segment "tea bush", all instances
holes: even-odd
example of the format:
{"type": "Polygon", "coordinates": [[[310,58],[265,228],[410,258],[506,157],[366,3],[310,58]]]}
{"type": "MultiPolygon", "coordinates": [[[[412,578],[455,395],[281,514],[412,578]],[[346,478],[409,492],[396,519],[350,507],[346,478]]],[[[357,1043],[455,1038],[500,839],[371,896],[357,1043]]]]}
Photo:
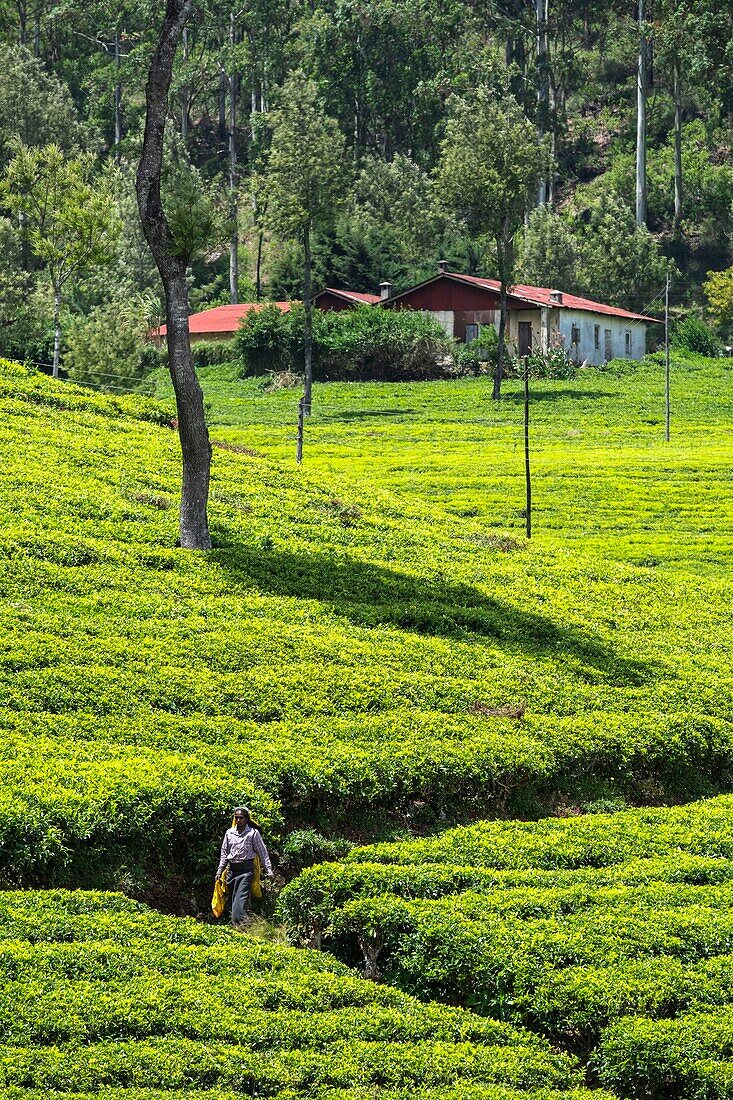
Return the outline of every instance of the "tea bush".
{"type": "Polygon", "coordinates": [[[729,1020],[733,1001],[733,795],[681,807],[528,822],[486,822],[447,831],[430,838],[353,849],[341,862],[308,868],[281,894],[280,909],[293,941],[326,947],[340,958],[415,995],[469,1007],[488,1016],[529,1027],[590,1059],[605,1084],[623,1097],[728,1096],[709,1076],[698,1077],[702,1061],[731,1057],[729,1022],[722,1033],[715,1021],[729,1020]],[[697,1026],[702,1038],[691,1040],[697,1026]]]}
{"type": "MultiPolygon", "coordinates": [[[[281,837],[302,827],[353,838],[433,822],[439,808],[449,819],[492,814],[534,815],[599,799],[690,798],[732,781],[730,643],[725,574],[711,580],[552,550],[495,533],[480,517],[458,516],[418,499],[274,464],[215,430],[211,514],[215,548],[206,556],[176,549],[180,458],[169,406],[153,401],[105,396],[6,365],[0,369],[0,444],[8,458],[0,468],[0,775],[0,875],[6,884],[113,886],[186,908],[192,893],[205,905],[219,840],[234,801],[252,803],[275,850],[281,837]]],[[[235,418],[239,383],[223,368],[235,418]]],[[[262,402],[292,399],[259,393],[262,402]]]]}
{"type": "Polygon", "coordinates": [[[437,1096],[473,1097],[477,1100],[589,1100],[576,1062],[529,1033],[455,1009],[421,1004],[398,992],[363,981],[345,967],[318,954],[299,952],[186,920],[163,917],[118,895],[76,892],[0,893],[0,1050],[0,1086],[3,1096],[62,1096],[67,1098],[104,1094],[122,1100],[162,1100],[162,1095],[208,1098],[242,1094],[293,1100],[303,1097],[355,1099],[367,1088],[375,1100],[437,1100],[437,1096]]]}

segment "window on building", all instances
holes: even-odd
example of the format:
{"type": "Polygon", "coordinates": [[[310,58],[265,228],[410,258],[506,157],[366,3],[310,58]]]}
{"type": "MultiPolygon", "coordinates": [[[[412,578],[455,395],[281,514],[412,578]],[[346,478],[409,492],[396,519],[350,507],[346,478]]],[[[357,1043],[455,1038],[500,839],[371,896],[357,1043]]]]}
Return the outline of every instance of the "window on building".
{"type": "Polygon", "coordinates": [[[465,339],[466,344],[469,344],[479,339],[479,324],[468,323],[470,324],[466,324],[465,339]]]}
{"type": "Polygon", "coordinates": [[[600,340],[601,326],[598,324],[594,324],[594,347],[596,350],[600,349],[600,340]]]}
{"type": "Polygon", "coordinates": [[[632,333],[628,329],[625,333],[625,354],[629,357],[632,353],[632,333]]]}
{"type": "Polygon", "coordinates": [[[580,342],[580,329],[578,325],[573,325],[571,329],[571,344],[577,347],[580,342]]]}

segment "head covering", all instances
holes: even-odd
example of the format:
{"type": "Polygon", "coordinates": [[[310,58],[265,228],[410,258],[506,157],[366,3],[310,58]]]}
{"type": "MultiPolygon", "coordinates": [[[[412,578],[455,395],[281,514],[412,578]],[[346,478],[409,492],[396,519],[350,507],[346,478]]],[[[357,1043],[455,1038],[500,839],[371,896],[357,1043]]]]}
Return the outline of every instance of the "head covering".
{"type": "Polygon", "coordinates": [[[243,813],[249,817],[250,813],[248,807],[244,806],[235,806],[232,813],[239,813],[237,812],[243,813]]]}

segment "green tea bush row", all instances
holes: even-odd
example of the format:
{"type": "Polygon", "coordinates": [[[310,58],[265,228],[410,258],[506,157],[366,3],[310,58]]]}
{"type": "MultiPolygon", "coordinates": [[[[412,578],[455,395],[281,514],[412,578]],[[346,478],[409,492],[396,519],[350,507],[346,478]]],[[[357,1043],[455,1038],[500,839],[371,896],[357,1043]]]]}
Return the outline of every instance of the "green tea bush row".
{"type": "Polygon", "coordinates": [[[652,1100],[729,1100],[733,1093],[733,1017],[729,1006],[723,1011],[684,1014],[673,1020],[622,1019],[606,1031],[598,1057],[600,1076],[621,1097],[648,1097],[652,1100]]]}
{"type": "Polygon", "coordinates": [[[537,815],[559,804],[577,807],[598,798],[688,797],[733,780],[729,715],[733,709],[724,589],[688,583],[672,594],[668,580],[651,572],[529,549],[512,554],[484,542],[484,526],[375,489],[365,494],[331,476],[311,479],[248,453],[215,449],[211,509],[214,550],[193,556],[176,549],[180,459],[176,432],[145,420],[131,396],[122,402],[0,364],[0,445],[9,458],[0,469],[0,776],[0,875],[6,884],[119,886],[144,896],[157,888],[168,904],[206,904],[217,844],[234,800],[251,801],[274,847],[293,829],[367,836],[373,827],[433,823],[439,805],[446,816],[537,815]]]}
{"type": "MultiPolygon", "coordinates": [[[[640,810],[534,822],[484,822],[420,840],[352,849],[342,862],[309,867],[281,894],[280,911],[294,941],[327,948],[338,957],[403,990],[527,1026],[592,1060],[605,1083],[629,1097],[709,1095],[703,1091],[646,1091],[657,1087],[654,1073],[646,1076],[645,1047],[639,1054],[641,1068],[624,1077],[623,1059],[633,1059],[637,1022],[642,1034],[667,1035],[650,1023],[730,1010],[733,1005],[733,798],[725,797],[666,810],[640,810]]],[[[728,1095],[714,1087],[709,1096],[728,1095]]]]}
{"type": "Polygon", "coordinates": [[[527,1032],[456,1009],[422,1004],[401,993],[363,981],[342,965],[319,955],[241,937],[226,930],[162,916],[116,895],[78,893],[0,894],[0,1087],[70,1095],[114,1088],[136,1100],[161,1088],[171,1093],[213,1089],[264,1096],[297,1098],[366,1087],[377,1100],[400,1096],[400,1089],[427,1100],[445,1089],[490,1100],[585,1098],[577,1064],[527,1032]]]}

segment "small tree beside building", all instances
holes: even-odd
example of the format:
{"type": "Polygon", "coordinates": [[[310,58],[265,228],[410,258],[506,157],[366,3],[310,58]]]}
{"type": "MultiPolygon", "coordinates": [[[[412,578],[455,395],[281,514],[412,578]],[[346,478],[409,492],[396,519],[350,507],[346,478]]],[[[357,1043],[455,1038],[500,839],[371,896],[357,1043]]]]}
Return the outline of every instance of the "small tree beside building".
{"type": "Polygon", "coordinates": [[[534,193],[545,170],[549,157],[546,144],[538,139],[535,128],[514,98],[507,96],[498,101],[494,90],[482,86],[470,100],[454,97],[441,146],[441,157],[437,172],[437,200],[443,211],[459,219],[471,234],[491,240],[495,244],[499,280],[501,285],[500,302],[499,343],[493,393],[495,399],[499,399],[506,351],[505,345],[507,296],[514,272],[514,235],[523,222],[529,195],[534,193]]]}
{"type": "Polygon", "coordinates": [[[267,167],[266,180],[269,196],[266,218],[272,228],[284,237],[298,240],[303,248],[303,300],[305,312],[304,378],[304,409],[309,414],[312,397],[313,301],[312,273],[313,269],[312,245],[314,231],[329,225],[342,196],[345,177],[344,138],[335,120],[326,115],[315,83],[300,70],[293,73],[284,84],[278,109],[271,113],[272,140],[267,167]]]}

